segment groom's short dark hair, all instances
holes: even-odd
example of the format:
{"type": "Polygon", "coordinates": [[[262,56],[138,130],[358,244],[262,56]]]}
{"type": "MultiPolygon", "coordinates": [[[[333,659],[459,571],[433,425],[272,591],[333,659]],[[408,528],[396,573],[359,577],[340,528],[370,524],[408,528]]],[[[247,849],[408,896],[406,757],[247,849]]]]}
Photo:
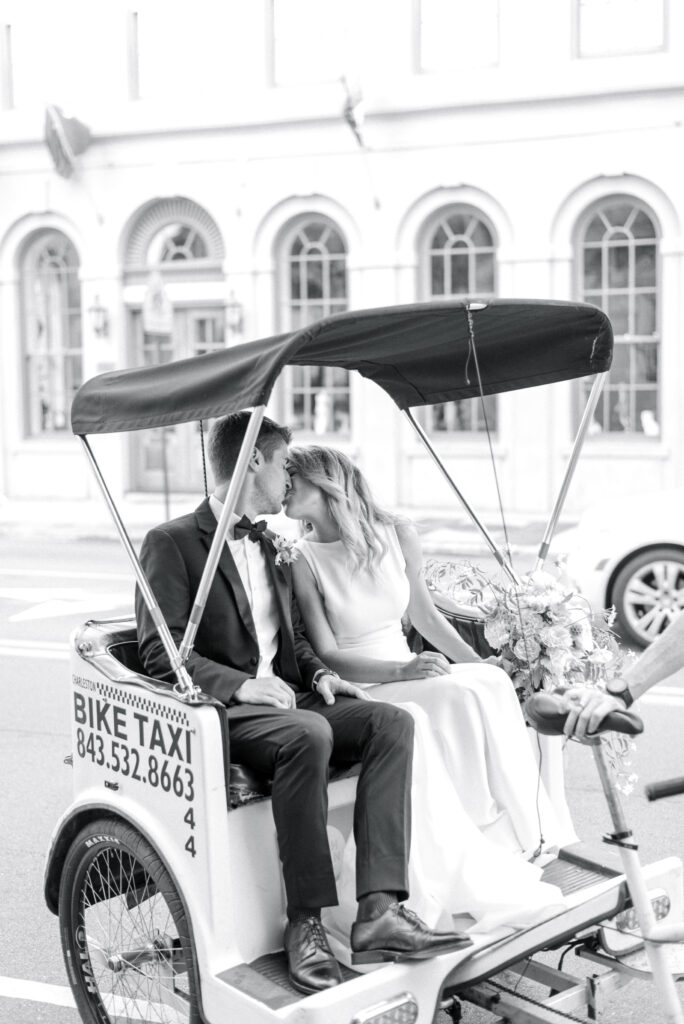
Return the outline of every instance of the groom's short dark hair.
{"type": "MultiPolygon", "coordinates": [[[[250,417],[250,412],[242,411],[224,417],[216,421],[211,428],[208,441],[208,457],[216,483],[221,483],[232,476],[247,428],[250,417]]],[[[280,425],[267,417],[263,417],[256,443],[256,445],[269,462],[274,451],[281,443],[289,445],[292,438],[292,432],[288,427],[280,425]]]]}

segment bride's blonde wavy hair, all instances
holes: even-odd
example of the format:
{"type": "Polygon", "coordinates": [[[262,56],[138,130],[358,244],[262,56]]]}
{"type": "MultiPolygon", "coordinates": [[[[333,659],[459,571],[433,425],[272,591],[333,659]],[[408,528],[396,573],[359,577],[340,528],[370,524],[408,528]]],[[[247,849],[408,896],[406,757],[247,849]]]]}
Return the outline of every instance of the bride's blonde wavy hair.
{"type": "MultiPolygon", "coordinates": [[[[382,525],[393,525],[398,521],[398,517],[378,506],[364,477],[348,456],[336,449],[317,445],[289,449],[289,461],[291,469],[311,484],[319,488],[323,494],[327,510],[339,530],[341,539],[346,550],[352,572],[365,569],[373,573],[377,563],[387,552],[388,547],[378,527],[382,525]]],[[[304,520],[303,528],[304,536],[313,527],[304,520]]]]}

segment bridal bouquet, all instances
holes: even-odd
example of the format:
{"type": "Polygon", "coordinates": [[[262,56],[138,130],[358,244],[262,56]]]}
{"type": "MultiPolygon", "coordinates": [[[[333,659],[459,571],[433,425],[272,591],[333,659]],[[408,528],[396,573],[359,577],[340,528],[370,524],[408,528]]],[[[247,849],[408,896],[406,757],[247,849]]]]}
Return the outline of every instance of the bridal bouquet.
{"type": "MultiPolygon", "coordinates": [[[[554,571],[538,570],[522,576],[519,583],[493,581],[479,568],[469,563],[458,564],[429,561],[424,570],[428,585],[448,594],[455,601],[473,606],[482,612],[484,620],[484,635],[491,648],[500,654],[503,668],[511,677],[521,704],[534,692],[561,690],[576,684],[594,686],[604,690],[607,681],[619,677],[631,655],[622,651],[611,629],[615,616],[614,609],[595,612],[587,600],[579,594],[565,575],[559,558],[554,571]]],[[[626,755],[634,745],[623,735],[611,734],[608,754],[623,792],[630,791],[636,778],[628,773],[626,755]]]]}

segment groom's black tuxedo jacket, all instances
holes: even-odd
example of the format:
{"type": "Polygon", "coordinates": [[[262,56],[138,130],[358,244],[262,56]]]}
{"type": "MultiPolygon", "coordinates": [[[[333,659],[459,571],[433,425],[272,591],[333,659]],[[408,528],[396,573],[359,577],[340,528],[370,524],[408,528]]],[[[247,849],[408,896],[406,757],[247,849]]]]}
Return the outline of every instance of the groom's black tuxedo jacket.
{"type": "MultiPolygon", "coordinates": [[[[195,683],[205,692],[230,705],[236,691],[247,678],[253,678],[258,667],[259,649],[249,601],[228,546],[224,543],[215,577],[196,636],[194,647],[186,666],[195,683]]],[[[217,523],[206,498],[195,511],[151,530],[144,539],[140,555],[141,562],[164,617],[177,644],[182,640],[217,523]]],[[[305,635],[300,614],[293,596],[290,567],[286,565],[275,566],[276,549],[267,533],[263,548],[275,593],[280,625],[278,650],[274,665],[274,673],[298,690],[310,690],[313,674],[325,666],[315,655],[305,635]]],[[[136,589],[136,613],[140,654],[147,673],[157,679],[176,681],[152,618],[138,589],[136,589]]]]}

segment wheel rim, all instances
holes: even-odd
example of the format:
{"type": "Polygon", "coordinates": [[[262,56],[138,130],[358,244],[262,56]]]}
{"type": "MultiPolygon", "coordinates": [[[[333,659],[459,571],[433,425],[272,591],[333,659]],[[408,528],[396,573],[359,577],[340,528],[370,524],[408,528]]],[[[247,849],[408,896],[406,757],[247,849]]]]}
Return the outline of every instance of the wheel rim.
{"type": "Polygon", "coordinates": [[[88,991],[99,998],[108,1020],[115,1024],[144,1021],[156,1024],[189,1024],[191,1011],[190,972],[192,954],[188,944],[182,940],[166,896],[158,889],[152,877],[134,855],[122,848],[106,847],[99,850],[85,868],[80,889],[79,923],[76,936],[81,971],[88,991]]]}
{"type": "Polygon", "coordinates": [[[651,643],[684,609],[684,566],[681,562],[664,559],[659,559],[648,563],[638,569],[630,579],[625,589],[623,603],[625,620],[632,630],[647,643],[651,643]]]}

